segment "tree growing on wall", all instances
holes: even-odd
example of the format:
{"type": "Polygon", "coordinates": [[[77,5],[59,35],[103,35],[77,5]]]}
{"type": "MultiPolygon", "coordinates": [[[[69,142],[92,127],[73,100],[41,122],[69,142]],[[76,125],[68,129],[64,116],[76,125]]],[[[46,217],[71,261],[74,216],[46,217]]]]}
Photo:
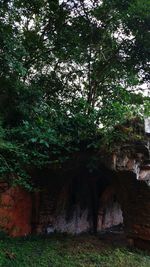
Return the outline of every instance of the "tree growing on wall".
{"type": "Polygon", "coordinates": [[[135,116],[144,116],[144,112],[149,113],[149,98],[141,89],[144,83],[148,93],[150,44],[149,29],[150,24],[149,11],[150,1],[138,0],[87,1],[83,0],[78,1],[74,0],[54,1],[44,0],[24,1],[16,0],[2,0],[0,4],[0,100],[1,136],[1,158],[2,164],[1,172],[6,174],[15,173],[23,179],[19,181],[24,184],[27,176],[23,166],[27,165],[44,166],[53,162],[66,160],[73,151],[80,149],[81,142],[85,143],[88,148],[99,136],[111,130],[115,125],[135,116]]]}

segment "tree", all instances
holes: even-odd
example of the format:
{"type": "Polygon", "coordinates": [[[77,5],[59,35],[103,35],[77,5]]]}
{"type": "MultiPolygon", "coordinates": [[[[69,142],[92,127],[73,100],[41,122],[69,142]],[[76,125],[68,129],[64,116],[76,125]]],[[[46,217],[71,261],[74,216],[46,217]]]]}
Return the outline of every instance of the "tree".
{"type": "Polygon", "coordinates": [[[37,166],[44,166],[49,163],[68,158],[72,152],[80,148],[81,141],[85,143],[87,147],[92,145],[94,140],[98,140],[99,131],[101,135],[109,130],[118,123],[123,123],[127,118],[143,114],[145,109],[148,114],[149,97],[145,97],[138,89],[144,83],[148,85],[149,81],[149,13],[150,0],[121,0],[104,1],[68,0],[61,1],[39,0],[30,1],[24,0],[3,0],[0,4],[0,113],[2,123],[3,141],[6,145],[1,154],[8,159],[10,168],[5,168],[5,172],[18,172],[18,176],[24,176],[23,167],[31,163],[37,166]],[[104,130],[99,130],[102,125],[104,130]],[[14,156],[12,161],[12,152],[14,156]]]}

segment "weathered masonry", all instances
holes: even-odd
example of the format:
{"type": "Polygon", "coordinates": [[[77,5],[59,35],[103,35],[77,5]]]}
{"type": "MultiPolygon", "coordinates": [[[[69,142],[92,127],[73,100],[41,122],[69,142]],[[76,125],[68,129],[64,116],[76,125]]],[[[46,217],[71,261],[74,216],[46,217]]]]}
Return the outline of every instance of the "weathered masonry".
{"type": "Polygon", "coordinates": [[[130,243],[138,247],[150,249],[150,145],[148,132],[145,141],[135,142],[118,147],[116,151],[112,153],[99,151],[98,162],[98,169],[91,173],[87,167],[88,153],[80,153],[76,154],[68,166],[58,169],[50,169],[39,171],[34,176],[39,189],[37,192],[30,193],[19,187],[12,188],[5,182],[1,181],[0,186],[0,228],[13,236],[23,236],[32,233],[45,234],[49,234],[53,232],[63,232],[77,234],[84,232],[91,232],[96,233],[115,225],[124,224],[125,234],[130,243]]]}

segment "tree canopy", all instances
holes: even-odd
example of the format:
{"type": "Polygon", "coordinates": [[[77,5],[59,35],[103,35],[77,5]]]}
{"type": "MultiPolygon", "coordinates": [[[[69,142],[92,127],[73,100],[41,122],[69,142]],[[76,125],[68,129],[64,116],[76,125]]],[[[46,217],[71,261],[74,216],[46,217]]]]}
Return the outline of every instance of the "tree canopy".
{"type": "Polygon", "coordinates": [[[135,117],[149,115],[150,107],[148,92],[149,81],[150,45],[150,0],[103,0],[99,1],[91,0],[34,0],[30,1],[24,0],[0,0],[0,118],[1,122],[0,135],[0,156],[1,166],[0,171],[2,176],[10,177],[23,185],[28,186],[28,174],[25,170],[32,166],[41,167],[66,160],[72,152],[80,150],[80,146],[83,142],[87,148],[95,145],[99,146],[99,136],[104,136],[113,131],[113,127],[135,117]]]}

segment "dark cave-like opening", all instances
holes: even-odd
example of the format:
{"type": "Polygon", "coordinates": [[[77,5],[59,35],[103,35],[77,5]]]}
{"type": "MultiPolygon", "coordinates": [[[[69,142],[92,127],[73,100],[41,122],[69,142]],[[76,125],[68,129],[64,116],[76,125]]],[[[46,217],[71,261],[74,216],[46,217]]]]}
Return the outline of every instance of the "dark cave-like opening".
{"type": "Polygon", "coordinates": [[[113,226],[119,225],[123,223],[123,218],[121,208],[119,204],[114,184],[114,173],[108,170],[103,166],[97,170],[92,172],[83,167],[75,170],[64,171],[64,170],[58,172],[46,170],[44,174],[39,172],[39,192],[34,195],[33,202],[33,214],[32,219],[33,231],[40,233],[63,232],[75,234],[79,234],[85,232],[97,233],[106,230],[113,226]]]}

